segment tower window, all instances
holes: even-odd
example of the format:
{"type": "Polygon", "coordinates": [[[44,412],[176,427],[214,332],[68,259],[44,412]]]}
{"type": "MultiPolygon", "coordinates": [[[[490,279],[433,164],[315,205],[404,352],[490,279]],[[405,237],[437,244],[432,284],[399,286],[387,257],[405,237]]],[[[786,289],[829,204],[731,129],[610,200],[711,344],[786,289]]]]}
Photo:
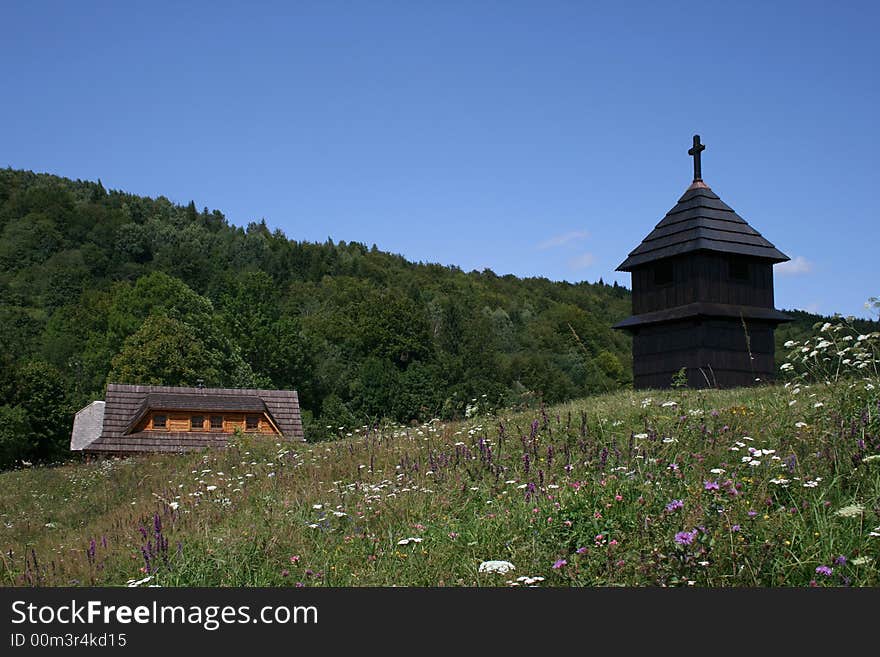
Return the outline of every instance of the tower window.
{"type": "Polygon", "coordinates": [[[748,281],[750,277],[749,274],[749,262],[739,259],[731,259],[729,262],[729,275],[731,279],[742,281],[748,281]]]}
{"type": "Polygon", "coordinates": [[[672,283],[674,279],[674,274],[672,262],[668,261],[662,261],[655,264],[653,271],[653,279],[655,285],[664,285],[672,283]]]}

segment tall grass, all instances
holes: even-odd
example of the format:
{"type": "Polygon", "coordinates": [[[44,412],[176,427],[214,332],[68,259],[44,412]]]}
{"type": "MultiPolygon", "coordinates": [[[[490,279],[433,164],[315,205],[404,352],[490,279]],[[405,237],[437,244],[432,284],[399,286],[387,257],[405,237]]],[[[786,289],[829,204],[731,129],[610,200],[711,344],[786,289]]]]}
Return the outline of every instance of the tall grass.
{"type": "Polygon", "coordinates": [[[526,413],[474,417],[461,424],[432,422],[416,427],[360,428],[341,441],[295,445],[239,439],[225,450],[177,455],[154,455],[0,474],[0,575],[5,585],[317,586],[512,586],[516,585],[871,586],[880,584],[877,566],[880,548],[880,381],[871,377],[732,390],[620,392],[526,413]],[[480,565],[489,560],[507,561],[515,568],[501,573],[480,565]]]}

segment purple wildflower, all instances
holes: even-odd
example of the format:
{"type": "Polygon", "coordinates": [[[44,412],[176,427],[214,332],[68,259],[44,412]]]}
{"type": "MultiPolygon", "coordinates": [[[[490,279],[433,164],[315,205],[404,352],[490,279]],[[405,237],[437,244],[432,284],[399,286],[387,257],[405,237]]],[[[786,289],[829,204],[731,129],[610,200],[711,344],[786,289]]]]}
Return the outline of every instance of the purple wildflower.
{"type": "Polygon", "coordinates": [[[839,555],[841,556],[836,557],[833,562],[836,565],[845,565],[847,561],[846,557],[843,555],[839,555]]]}
{"type": "Polygon", "coordinates": [[[719,490],[720,488],[719,483],[716,481],[705,481],[704,484],[704,489],[708,491],[713,490],[719,490]]]}
{"type": "Polygon", "coordinates": [[[559,559],[553,564],[552,568],[555,569],[560,569],[567,565],[567,560],[563,559],[559,559]]]}
{"type": "Polygon", "coordinates": [[[682,545],[688,545],[692,544],[698,533],[696,529],[690,531],[683,531],[676,534],[674,539],[677,544],[682,545]]]}
{"type": "Polygon", "coordinates": [[[738,524],[736,524],[732,526],[731,530],[734,532],[738,532],[741,530],[741,526],[738,524]]]}
{"type": "Polygon", "coordinates": [[[682,500],[678,499],[674,499],[665,506],[667,512],[673,512],[679,509],[683,508],[684,505],[682,500]]]}
{"type": "Polygon", "coordinates": [[[756,511],[754,510],[749,510],[747,513],[747,515],[751,518],[753,518],[758,515],[756,511]]]}
{"type": "Polygon", "coordinates": [[[827,566],[823,565],[816,568],[815,571],[818,574],[826,576],[831,576],[833,569],[827,566]]]}
{"type": "Polygon", "coordinates": [[[583,546],[585,547],[579,547],[576,551],[577,554],[581,555],[586,553],[587,551],[587,547],[583,546]]]}

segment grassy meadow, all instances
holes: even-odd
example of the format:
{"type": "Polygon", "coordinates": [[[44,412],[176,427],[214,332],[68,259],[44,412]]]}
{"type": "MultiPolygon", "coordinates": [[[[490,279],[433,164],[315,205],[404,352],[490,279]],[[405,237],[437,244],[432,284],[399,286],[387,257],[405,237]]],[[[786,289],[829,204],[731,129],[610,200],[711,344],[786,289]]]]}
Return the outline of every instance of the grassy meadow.
{"type": "Polygon", "coordinates": [[[155,455],[16,470],[0,474],[0,575],[4,586],[132,585],[193,586],[878,586],[880,579],[880,384],[874,372],[868,378],[728,390],[624,391],[547,408],[472,417],[462,422],[343,430],[338,441],[302,444],[251,442],[240,436],[225,450],[177,455],[155,455]]]}

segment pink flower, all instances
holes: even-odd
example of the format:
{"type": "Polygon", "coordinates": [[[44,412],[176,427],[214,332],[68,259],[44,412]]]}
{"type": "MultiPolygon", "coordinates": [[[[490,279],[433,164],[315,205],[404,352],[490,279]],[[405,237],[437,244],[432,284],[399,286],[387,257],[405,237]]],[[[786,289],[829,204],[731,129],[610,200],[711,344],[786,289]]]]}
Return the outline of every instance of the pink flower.
{"type": "Polygon", "coordinates": [[[567,565],[567,561],[564,559],[558,559],[552,566],[553,569],[560,569],[567,565]]]}
{"type": "Polygon", "coordinates": [[[294,555],[290,557],[290,563],[294,564],[300,561],[300,556],[298,555],[294,555]]]}
{"type": "Polygon", "coordinates": [[[620,494],[616,494],[618,495],[615,495],[615,500],[618,501],[618,502],[623,500],[623,498],[620,494]]]}

